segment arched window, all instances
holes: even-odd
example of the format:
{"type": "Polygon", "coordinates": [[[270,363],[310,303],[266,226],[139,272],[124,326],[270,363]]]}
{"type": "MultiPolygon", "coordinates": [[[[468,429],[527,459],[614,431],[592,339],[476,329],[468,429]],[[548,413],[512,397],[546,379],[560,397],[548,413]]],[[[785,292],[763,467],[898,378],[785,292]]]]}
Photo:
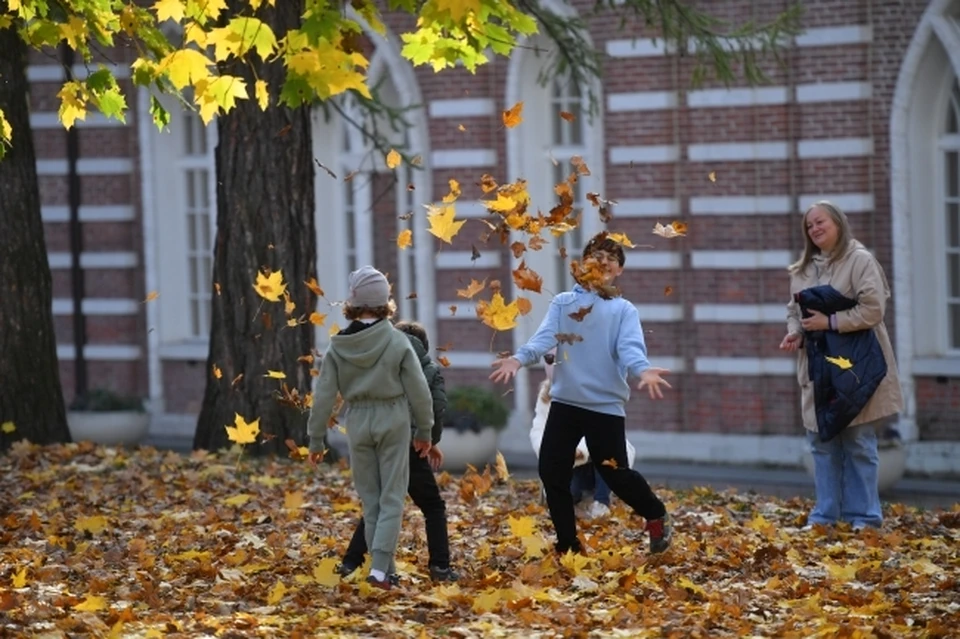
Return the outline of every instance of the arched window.
{"type": "Polygon", "coordinates": [[[947,103],[943,132],[939,138],[939,148],[942,155],[942,210],[944,217],[944,255],[945,271],[944,276],[946,292],[946,348],[952,354],[960,354],[960,85],[955,78],[947,103]]]}
{"type": "MultiPolygon", "coordinates": [[[[552,86],[552,98],[550,111],[552,152],[554,162],[552,176],[554,185],[565,182],[572,173],[577,173],[570,161],[576,156],[588,163],[593,159],[584,144],[583,97],[580,88],[563,75],[554,79],[552,86]]],[[[558,250],[555,254],[555,276],[559,290],[567,290],[575,284],[569,269],[569,259],[578,259],[584,243],[584,229],[582,224],[557,239],[558,250]],[[566,257],[562,257],[558,249],[562,247],[566,257]]],[[[579,209],[584,215],[591,213],[587,204],[583,180],[579,176],[572,186],[575,209],[579,209]]]]}

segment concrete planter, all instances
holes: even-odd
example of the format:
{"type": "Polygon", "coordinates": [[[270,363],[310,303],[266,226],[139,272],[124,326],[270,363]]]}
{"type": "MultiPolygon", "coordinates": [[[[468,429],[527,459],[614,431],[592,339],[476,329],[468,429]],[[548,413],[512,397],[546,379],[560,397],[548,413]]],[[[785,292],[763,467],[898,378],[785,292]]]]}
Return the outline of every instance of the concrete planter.
{"type": "Polygon", "coordinates": [[[93,411],[89,412],[67,412],[68,426],[74,442],[87,441],[109,446],[124,445],[136,445],[146,437],[149,426],[149,416],[146,412],[130,411],[100,412],[93,411]]]}
{"type": "MultiPolygon", "coordinates": [[[[903,445],[879,449],[879,465],[878,484],[879,492],[883,493],[891,489],[904,475],[906,468],[907,451],[903,445]]],[[[814,474],[814,466],[813,457],[809,450],[805,450],[802,456],[803,466],[812,478],[814,474]]]]}
{"type": "Polygon", "coordinates": [[[442,439],[438,445],[444,456],[443,470],[459,472],[466,470],[467,463],[481,471],[484,464],[493,462],[498,448],[499,436],[499,431],[493,428],[485,428],[476,433],[470,430],[460,431],[452,428],[448,428],[443,431],[442,439]]]}

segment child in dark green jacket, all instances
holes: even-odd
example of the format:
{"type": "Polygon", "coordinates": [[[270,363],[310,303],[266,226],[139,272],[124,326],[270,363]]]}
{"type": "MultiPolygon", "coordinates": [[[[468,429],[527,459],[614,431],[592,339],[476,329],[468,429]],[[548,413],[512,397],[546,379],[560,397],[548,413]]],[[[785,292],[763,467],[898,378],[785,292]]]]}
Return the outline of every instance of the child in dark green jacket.
{"type": "MultiPolygon", "coordinates": [[[[432,445],[427,458],[422,457],[414,448],[410,448],[410,468],[408,493],[416,506],[424,513],[429,556],[429,570],[431,578],[436,581],[458,581],[459,575],[450,568],[449,544],[445,504],[433,473],[442,463],[442,454],[436,446],[441,438],[447,401],[444,379],[439,365],[429,357],[429,341],[423,326],[415,322],[398,322],[394,327],[406,334],[419,359],[431,393],[433,402],[433,416],[432,445]]],[[[340,574],[344,576],[349,575],[361,565],[367,549],[364,522],[361,518],[339,568],[340,574]]]]}

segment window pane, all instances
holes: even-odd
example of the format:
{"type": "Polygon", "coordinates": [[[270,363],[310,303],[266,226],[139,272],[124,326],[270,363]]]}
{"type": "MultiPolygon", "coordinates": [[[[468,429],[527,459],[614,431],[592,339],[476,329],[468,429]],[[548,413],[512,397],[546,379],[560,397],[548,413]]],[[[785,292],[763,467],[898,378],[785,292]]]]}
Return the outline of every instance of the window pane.
{"type": "Polygon", "coordinates": [[[196,228],[197,224],[196,215],[192,213],[188,213],[187,218],[187,229],[188,233],[187,244],[188,254],[192,254],[197,248],[197,230],[196,228]]]}
{"type": "Polygon", "coordinates": [[[960,152],[954,151],[946,153],[945,178],[947,197],[956,197],[960,196],[960,152]]]}
{"type": "Polygon", "coordinates": [[[577,145],[583,144],[583,131],[582,106],[580,101],[570,103],[569,111],[575,116],[575,120],[567,125],[571,127],[571,140],[572,144],[577,145]]]}
{"type": "Polygon", "coordinates": [[[955,133],[960,132],[958,125],[958,120],[960,120],[960,83],[955,81],[953,87],[951,97],[948,106],[946,133],[955,133]]]}
{"type": "Polygon", "coordinates": [[[950,349],[960,349],[960,304],[951,304],[949,307],[950,332],[949,337],[950,349]]]}
{"type": "Polygon", "coordinates": [[[947,270],[948,297],[955,298],[960,302],[960,254],[956,253],[947,254],[947,270]]]}
{"type": "Polygon", "coordinates": [[[947,204],[946,208],[947,222],[947,246],[953,248],[960,248],[960,203],[953,202],[947,204]]]}

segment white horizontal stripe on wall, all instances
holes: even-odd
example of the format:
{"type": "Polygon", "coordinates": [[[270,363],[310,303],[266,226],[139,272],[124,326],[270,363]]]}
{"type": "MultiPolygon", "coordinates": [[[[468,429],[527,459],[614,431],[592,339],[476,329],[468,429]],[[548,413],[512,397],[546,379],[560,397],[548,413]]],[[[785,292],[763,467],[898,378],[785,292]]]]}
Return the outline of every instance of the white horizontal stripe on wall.
{"type": "MultiPolygon", "coordinates": [[[[141,347],[134,345],[111,344],[107,345],[87,344],[83,348],[85,359],[93,361],[135,361],[141,359],[141,347]]],[[[57,344],[57,355],[60,360],[75,360],[75,347],[71,344],[57,344]]]]}
{"type": "Polygon", "coordinates": [[[872,98],[872,87],[870,83],[864,82],[824,82],[818,83],[800,84],[796,86],[796,100],[800,103],[814,103],[840,101],[866,100],[872,98]]]}
{"type": "Polygon", "coordinates": [[[786,303],[783,304],[695,304],[694,309],[694,320],[698,322],[746,323],[786,323],[786,303]]]}
{"type": "Polygon", "coordinates": [[[614,218],[663,217],[673,217],[679,215],[680,207],[680,200],[671,198],[627,198],[618,200],[612,207],[614,218]]]}
{"type": "MultiPolygon", "coordinates": [[[[62,83],[65,79],[65,70],[62,65],[53,64],[49,65],[30,65],[27,69],[27,78],[29,82],[58,82],[62,83]]],[[[91,65],[89,69],[83,64],[75,64],[72,68],[72,74],[75,79],[86,79],[92,73],[98,71],[101,65],[91,65]]],[[[103,64],[117,79],[125,79],[130,77],[130,66],[103,64]]]]}
{"type": "Polygon", "coordinates": [[[496,268],[501,266],[501,256],[499,251],[493,250],[481,251],[481,255],[477,260],[472,260],[472,251],[457,251],[441,250],[436,256],[435,266],[439,269],[459,269],[482,268],[496,268]]]}
{"type": "Polygon", "coordinates": [[[667,163],[676,162],[679,158],[679,147],[675,145],[644,145],[642,146],[618,146],[610,147],[609,154],[611,164],[628,164],[667,163]]]}
{"type": "Polygon", "coordinates": [[[729,375],[749,375],[753,376],[768,375],[793,375],[796,371],[796,359],[792,357],[764,358],[740,357],[696,357],[695,362],[695,371],[700,374],[729,375]]]}
{"type": "Polygon", "coordinates": [[[846,213],[851,213],[872,212],[875,207],[874,198],[872,194],[866,193],[856,193],[834,194],[826,193],[824,194],[806,194],[798,197],[798,202],[797,211],[802,213],[815,202],[821,200],[827,200],[838,206],[846,213]]]}
{"type": "Polygon", "coordinates": [[[708,251],[692,251],[692,268],[711,269],[765,269],[769,268],[778,269],[784,269],[795,260],[790,251],[782,250],[751,251],[746,250],[708,251]]]}
{"type": "MultiPolygon", "coordinates": [[[[123,127],[128,125],[114,118],[109,118],[100,113],[94,112],[88,112],[85,119],[80,119],[76,120],[75,125],[79,128],[102,128],[123,127]]],[[[30,114],[30,123],[32,128],[37,129],[65,129],[56,112],[35,112],[30,114]]]]}
{"type": "Polygon", "coordinates": [[[161,359],[172,360],[206,362],[209,352],[209,342],[206,340],[193,340],[195,341],[169,343],[160,345],[157,350],[158,355],[161,359]]]}
{"type": "MultiPolygon", "coordinates": [[[[100,316],[121,316],[136,315],[139,311],[141,303],[133,299],[121,298],[86,298],[82,300],[83,315],[100,316]]],[[[73,300],[69,298],[54,298],[52,302],[53,315],[71,315],[74,309],[73,300]]]]}
{"type": "Polygon", "coordinates": [[[658,39],[646,38],[634,38],[632,39],[621,39],[609,40],[606,45],[606,52],[608,56],[618,58],[650,57],[661,56],[670,51],[675,47],[667,47],[665,42],[662,38],[658,39]]]}
{"type": "MultiPolygon", "coordinates": [[[[80,158],[77,162],[77,171],[79,175],[118,175],[131,173],[133,169],[133,161],[126,158],[80,158]]],[[[39,176],[66,176],[68,171],[68,165],[66,159],[43,159],[36,162],[37,172],[39,176]]]]}
{"type": "Polygon", "coordinates": [[[613,93],[608,95],[608,112],[621,112],[674,109],[678,104],[678,97],[677,92],[671,91],[641,91],[643,92],[613,93]]]}
{"type": "MultiPolygon", "coordinates": [[[[476,302],[464,299],[437,302],[437,319],[464,320],[477,320],[476,309],[476,302]],[[451,305],[458,307],[454,315],[450,309],[451,305]]],[[[483,295],[482,291],[479,295],[483,295]]]]}
{"type": "Polygon", "coordinates": [[[429,117],[436,118],[447,118],[489,116],[495,114],[495,107],[494,100],[489,98],[460,98],[456,99],[441,99],[429,101],[428,109],[429,117]]]}
{"type": "Polygon", "coordinates": [[[491,369],[491,365],[496,359],[496,354],[491,352],[481,351],[449,351],[440,354],[448,360],[450,364],[450,368],[473,369],[491,369]]]}
{"type": "Polygon", "coordinates": [[[723,161],[784,160],[788,158],[789,151],[787,142],[738,142],[734,143],[724,143],[690,144],[687,149],[687,157],[692,161],[702,162],[723,161]]]}
{"type": "MultiPolygon", "coordinates": [[[[136,218],[133,206],[123,205],[80,205],[78,213],[81,222],[119,222],[132,221],[136,218]]],[[[44,205],[41,209],[42,220],[49,223],[68,222],[70,217],[69,207],[63,206],[44,205]]]]}
{"type": "Polygon", "coordinates": [[[795,37],[795,46],[800,47],[812,47],[868,43],[872,41],[872,30],[871,26],[850,25],[815,28],[809,29],[795,37]]]}
{"type": "Polygon", "coordinates": [[[872,155],[874,150],[872,138],[843,138],[841,139],[802,140],[797,143],[797,154],[800,159],[867,156],[872,155]]]}
{"type": "Polygon", "coordinates": [[[436,150],[431,153],[431,166],[436,169],[449,168],[483,168],[492,167],[497,164],[497,154],[495,150],[489,149],[460,149],[456,150],[436,150]]]}
{"type": "MultiPolygon", "coordinates": [[[[685,362],[682,357],[664,356],[652,356],[647,355],[652,367],[658,367],[667,369],[672,373],[683,373],[686,369],[685,362]]],[[[632,392],[637,392],[635,389],[635,385],[634,383],[632,392]]],[[[646,390],[640,392],[645,394],[646,390]]]]}
{"type": "Polygon", "coordinates": [[[787,100],[787,89],[783,87],[763,87],[755,88],[709,89],[692,91],[687,94],[687,105],[693,108],[726,107],[785,104],[787,100]]]}
{"type": "Polygon", "coordinates": [[[669,322],[682,321],[684,314],[683,306],[679,304],[635,304],[639,314],[641,322],[669,322]]]}
{"type": "Polygon", "coordinates": [[[791,196],[732,196],[690,197],[690,213],[696,215],[732,215],[755,214],[785,214],[795,210],[791,196]]]}
{"type": "MultiPolygon", "coordinates": [[[[117,252],[84,252],[80,254],[80,267],[86,269],[114,269],[133,268],[138,265],[138,255],[134,252],[115,251],[117,252]]],[[[71,254],[67,252],[49,252],[48,257],[49,264],[51,269],[66,269],[71,267],[71,254]]]]}
{"type": "Polygon", "coordinates": [[[652,251],[644,249],[636,249],[629,252],[627,259],[629,268],[634,269],[643,269],[660,270],[679,269],[682,265],[682,254],[674,251],[652,251]]]}

